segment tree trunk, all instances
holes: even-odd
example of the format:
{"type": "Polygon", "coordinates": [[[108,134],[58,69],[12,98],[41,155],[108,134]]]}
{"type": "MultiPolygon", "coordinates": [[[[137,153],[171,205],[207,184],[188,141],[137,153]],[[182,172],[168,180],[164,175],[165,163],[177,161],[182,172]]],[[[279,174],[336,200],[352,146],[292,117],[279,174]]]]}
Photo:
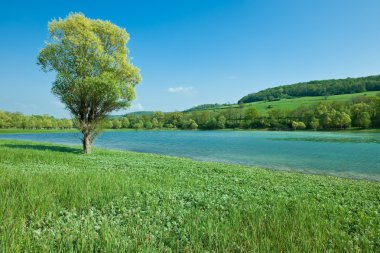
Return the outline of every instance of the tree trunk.
{"type": "Polygon", "coordinates": [[[90,135],[88,133],[84,133],[83,136],[83,150],[84,154],[91,154],[91,142],[90,135]]]}

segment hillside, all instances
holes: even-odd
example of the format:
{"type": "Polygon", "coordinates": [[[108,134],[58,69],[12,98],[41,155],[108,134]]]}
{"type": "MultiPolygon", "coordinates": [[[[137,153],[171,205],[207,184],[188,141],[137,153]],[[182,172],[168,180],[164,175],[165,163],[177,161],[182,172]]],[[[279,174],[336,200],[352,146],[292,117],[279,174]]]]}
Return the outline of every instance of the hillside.
{"type": "Polygon", "coordinates": [[[277,101],[275,100],[303,97],[326,96],[334,95],[349,94],[373,91],[380,91],[380,75],[378,75],[365,77],[340,79],[320,80],[312,81],[274,87],[270,88],[254,93],[249,94],[240,99],[237,103],[248,103],[260,101],[277,101]]]}
{"type": "Polygon", "coordinates": [[[153,114],[153,111],[137,111],[133,112],[127,113],[123,116],[128,116],[133,115],[138,116],[147,115],[149,116],[153,114]]]}
{"type": "Polygon", "coordinates": [[[191,108],[182,112],[174,112],[168,113],[156,112],[151,115],[129,115],[123,123],[114,120],[109,123],[109,128],[156,129],[202,129],[206,130],[221,129],[280,129],[287,130],[294,129],[335,130],[351,128],[380,128],[380,91],[367,92],[329,96],[304,97],[291,99],[281,99],[277,101],[261,101],[243,104],[220,105],[216,104],[208,104],[191,108]]]}
{"type": "Polygon", "coordinates": [[[289,99],[282,99],[275,101],[260,101],[248,103],[240,104],[223,105],[200,109],[199,110],[195,107],[189,109],[185,111],[198,111],[204,110],[221,111],[231,108],[255,108],[262,114],[266,114],[267,111],[271,109],[293,110],[303,105],[306,106],[316,104],[321,101],[332,102],[346,102],[351,100],[355,97],[364,96],[375,96],[380,91],[372,91],[366,92],[352,94],[348,94],[328,96],[322,96],[304,97],[289,99]]]}
{"type": "Polygon", "coordinates": [[[213,104],[206,104],[198,105],[184,111],[185,112],[197,111],[202,110],[207,110],[221,107],[230,106],[230,104],[220,104],[217,103],[213,104]]]}
{"type": "Polygon", "coordinates": [[[142,116],[146,115],[147,116],[151,116],[153,113],[153,111],[136,111],[134,112],[130,112],[123,115],[110,115],[106,117],[109,119],[120,118],[124,117],[133,116],[142,116]]]}

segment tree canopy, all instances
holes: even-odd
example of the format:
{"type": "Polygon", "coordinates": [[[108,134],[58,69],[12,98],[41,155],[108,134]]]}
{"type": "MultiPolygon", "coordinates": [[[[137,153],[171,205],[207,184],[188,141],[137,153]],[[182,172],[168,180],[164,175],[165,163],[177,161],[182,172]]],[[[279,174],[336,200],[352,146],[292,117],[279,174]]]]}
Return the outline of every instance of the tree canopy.
{"type": "Polygon", "coordinates": [[[87,19],[83,14],[74,13],[63,19],[54,20],[49,23],[48,28],[50,39],[38,55],[38,63],[44,71],[56,71],[56,77],[51,90],[66,106],[75,120],[76,125],[83,134],[83,147],[85,153],[91,153],[91,143],[98,133],[101,123],[110,112],[128,107],[135,96],[134,88],[141,80],[139,71],[130,61],[126,45],[129,39],[129,35],[125,30],[107,21],[87,19]]]}

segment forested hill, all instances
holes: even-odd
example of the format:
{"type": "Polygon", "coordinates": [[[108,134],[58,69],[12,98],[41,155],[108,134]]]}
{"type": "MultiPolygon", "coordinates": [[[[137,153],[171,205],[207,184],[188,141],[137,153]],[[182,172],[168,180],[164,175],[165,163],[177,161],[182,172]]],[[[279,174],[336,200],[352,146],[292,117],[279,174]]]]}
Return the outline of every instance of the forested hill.
{"type": "Polygon", "coordinates": [[[372,76],[356,78],[335,79],[305,82],[269,88],[258,92],[249,94],[240,99],[237,103],[249,103],[259,101],[273,101],[285,98],[291,98],[311,96],[323,96],[358,93],[369,91],[380,91],[380,74],[375,76],[372,76]]]}

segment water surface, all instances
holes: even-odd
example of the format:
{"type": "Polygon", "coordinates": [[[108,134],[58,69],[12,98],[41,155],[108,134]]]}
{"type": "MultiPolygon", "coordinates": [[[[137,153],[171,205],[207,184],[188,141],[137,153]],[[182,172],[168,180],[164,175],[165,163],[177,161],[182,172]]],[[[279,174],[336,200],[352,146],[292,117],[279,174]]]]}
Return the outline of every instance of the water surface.
{"type": "MultiPolygon", "coordinates": [[[[308,132],[226,131],[127,131],[125,132],[105,132],[96,140],[94,145],[98,147],[160,154],[193,158],[197,160],[210,161],[217,161],[247,165],[251,165],[280,170],[292,170],[316,173],[324,173],[352,177],[360,177],[380,180],[380,133],[348,133],[308,132]]],[[[25,140],[80,145],[80,135],[76,133],[41,133],[37,134],[8,134],[0,135],[0,138],[25,140]]]]}

